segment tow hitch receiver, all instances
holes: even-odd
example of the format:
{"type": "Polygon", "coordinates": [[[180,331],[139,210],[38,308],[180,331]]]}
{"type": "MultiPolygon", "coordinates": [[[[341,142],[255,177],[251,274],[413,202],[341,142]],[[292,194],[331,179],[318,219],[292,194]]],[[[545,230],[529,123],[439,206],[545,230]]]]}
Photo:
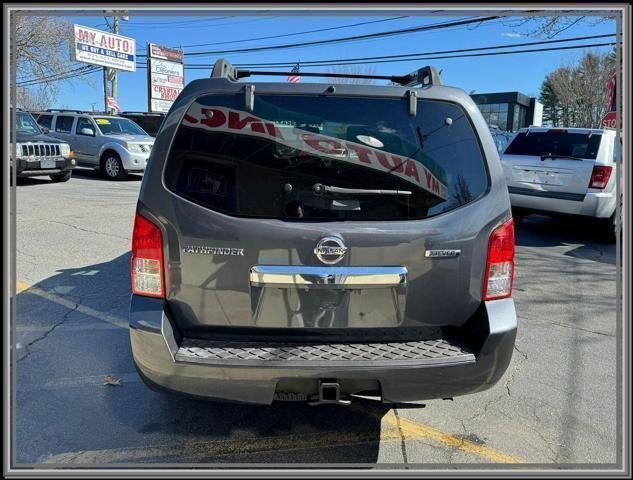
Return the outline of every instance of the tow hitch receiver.
{"type": "Polygon", "coordinates": [[[319,381],[318,395],[312,397],[308,405],[335,404],[346,405],[350,405],[352,401],[341,398],[339,383],[334,381],[319,381]]]}

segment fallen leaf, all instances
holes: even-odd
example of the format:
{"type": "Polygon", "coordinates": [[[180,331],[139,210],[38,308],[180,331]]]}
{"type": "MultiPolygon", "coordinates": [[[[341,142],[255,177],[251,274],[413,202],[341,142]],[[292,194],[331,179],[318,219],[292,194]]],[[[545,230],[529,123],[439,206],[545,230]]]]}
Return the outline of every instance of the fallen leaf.
{"type": "Polygon", "coordinates": [[[120,379],[116,379],[115,381],[114,377],[110,374],[106,374],[103,379],[104,381],[104,385],[118,386],[122,384],[120,379]]]}

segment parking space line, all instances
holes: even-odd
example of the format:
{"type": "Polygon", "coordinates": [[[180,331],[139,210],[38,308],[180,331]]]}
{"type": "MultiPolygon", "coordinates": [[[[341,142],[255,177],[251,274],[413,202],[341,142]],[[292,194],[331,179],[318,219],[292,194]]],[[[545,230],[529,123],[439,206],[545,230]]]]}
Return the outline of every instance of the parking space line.
{"type": "Polygon", "coordinates": [[[16,281],[16,292],[17,294],[25,292],[38,296],[60,305],[69,309],[74,310],[83,314],[111,324],[121,328],[128,328],[129,324],[128,321],[119,317],[95,310],[84,305],[78,304],[53,293],[44,290],[38,287],[34,287],[24,282],[16,281]]]}
{"type": "MultiPolygon", "coordinates": [[[[399,427],[405,440],[428,439],[460,450],[466,453],[476,455],[494,463],[508,463],[513,464],[528,463],[524,460],[510,455],[490,447],[472,442],[459,436],[443,432],[432,427],[401,417],[397,418],[393,410],[390,410],[388,414],[383,417],[383,421],[393,427],[397,428],[399,427]]],[[[358,411],[370,416],[378,416],[382,414],[372,411],[368,408],[364,408],[360,406],[352,406],[358,411]]]]}

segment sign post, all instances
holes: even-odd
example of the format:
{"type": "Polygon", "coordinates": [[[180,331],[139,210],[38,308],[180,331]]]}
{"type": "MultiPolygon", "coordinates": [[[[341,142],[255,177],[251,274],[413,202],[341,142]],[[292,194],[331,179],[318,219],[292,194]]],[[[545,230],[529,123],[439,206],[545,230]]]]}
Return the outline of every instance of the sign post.
{"type": "Polygon", "coordinates": [[[184,87],[184,55],[182,50],[157,45],[150,43],[147,48],[148,56],[148,111],[164,113],[168,112],[171,106],[184,87]]]}

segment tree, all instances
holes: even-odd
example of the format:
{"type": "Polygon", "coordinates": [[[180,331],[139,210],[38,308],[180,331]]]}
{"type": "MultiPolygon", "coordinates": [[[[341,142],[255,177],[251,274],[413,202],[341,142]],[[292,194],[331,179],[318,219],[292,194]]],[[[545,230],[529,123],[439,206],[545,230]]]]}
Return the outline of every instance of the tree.
{"type": "Polygon", "coordinates": [[[547,16],[525,15],[517,19],[513,18],[502,22],[507,26],[513,29],[514,32],[526,36],[534,36],[539,37],[552,38],[576,25],[590,20],[591,27],[608,21],[613,20],[614,16],[595,16],[597,17],[581,16],[551,15],[547,16]],[[520,29],[523,32],[516,32],[520,29]]]}
{"type": "Polygon", "coordinates": [[[551,75],[547,75],[540,89],[539,101],[543,104],[543,118],[546,123],[552,126],[556,127],[560,126],[560,101],[553,90],[551,75]]]}
{"type": "Polygon", "coordinates": [[[546,76],[541,86],[541,93],[539,99],[543,105],[544,119],[553,126],[592,128],[599,128],[601,119],[608,109],[608,84],[615,67],[614,55],[588,52],[576,63],[570,63],[555,70],[546,76]]]}
{"type": "Polygon", "coordinates": [[[45,110],[52,107],[58,91],[55,85],[51,85],[48,87],[30,87],[32,88],[17,87],[16,92],[16,107],[29,111],[38,111],[45,110]]]}
{"type": "MultiPolygon", "coordinates": [[[[331,66],[326,69],[327,73],[347,74],[360,75],[376,75],[376,68],[371,66],[363,65],[342,65],[338,66],[331,66]]],[[[375,79],[350,78],[346,78],[324,77],[325,81],[329,83],[350,84],[366,84],[368,85],[375,84],[375,79]]]]}
{"type": "Polygon", "coordinates": [[[12,52],[15,56],[16,80],[18,87],[16,94],[19,106],[23,108],[36,109],[49,106],[56,101],[59,89],[59,82],[72,80],[85,77],[72,76],[69,71],[83,64],[71,61],[69,49],[71,43],[73,32],[72,24],[52,17],[27,16],[14,13],[11,20],[16,32],[11,38],[11,46],[12,52]],[[20,82],[25,84],[20,88],[20,82]]]}

